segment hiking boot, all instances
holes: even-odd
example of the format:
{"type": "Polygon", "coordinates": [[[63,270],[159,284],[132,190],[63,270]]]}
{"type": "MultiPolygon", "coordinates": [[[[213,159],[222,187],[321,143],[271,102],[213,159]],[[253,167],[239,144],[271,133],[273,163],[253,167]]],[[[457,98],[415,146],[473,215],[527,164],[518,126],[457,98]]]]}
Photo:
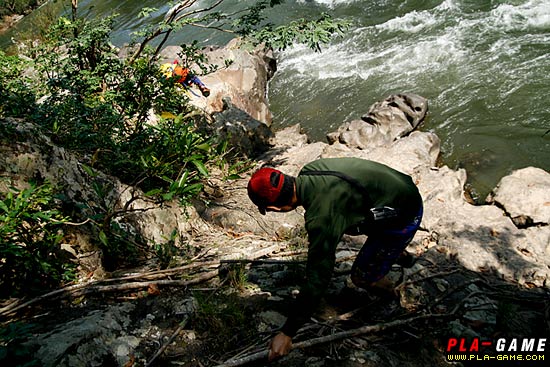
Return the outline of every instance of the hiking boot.
{"type": "Polygon", "coordinates": [[[392,281],[385,277],[380,280],[376,282],[356,285],[350,278],[346,279],[344,291],[350,292],[355,295],[359,297],[365,297],[372,301],[372,300],[387,299],[392,299],[396,297],[395,289],[395,285],[392,281]]]}
{"type": "Polygon", "coordinates": [[[203,87],[201,88],[200,89],[200,90],[202,94],[204,97],[208,97],[210,95],[210,91],[207,87],[203,87]]]}

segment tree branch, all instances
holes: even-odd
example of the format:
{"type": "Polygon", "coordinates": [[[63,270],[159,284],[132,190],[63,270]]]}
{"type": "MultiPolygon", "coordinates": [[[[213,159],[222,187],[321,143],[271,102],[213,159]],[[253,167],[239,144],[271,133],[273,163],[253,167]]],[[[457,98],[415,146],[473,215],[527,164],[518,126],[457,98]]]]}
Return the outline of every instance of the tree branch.
{"type": "MultiPolygon", "coordinates": [[[[308,348],[317,345],[341,340],[366,334],[370,334],[410,324],[417,321],[439,318],[445,318],[454,316],[453,312],[446,314],[431,314],[415,316],[404,320],[395,320],[390,322],[365,326],[358,328],[340,332],[325,336],[311,339],[296,343],[292,345],[291,350],[308,348]]],[[[266,348],[266,350],[252,354],[242,358],[227,361],[215,367],[226,367],[241,366],[251,362],[267,359],[269,352],[266,348]]]]}

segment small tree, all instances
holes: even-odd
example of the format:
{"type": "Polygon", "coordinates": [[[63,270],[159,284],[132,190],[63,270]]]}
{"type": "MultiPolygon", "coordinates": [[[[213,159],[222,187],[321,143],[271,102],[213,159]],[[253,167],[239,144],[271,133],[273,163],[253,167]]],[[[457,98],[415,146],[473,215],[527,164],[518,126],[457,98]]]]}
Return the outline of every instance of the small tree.
{"type": "MultiPolygon", "coordinates": [[[[233,34],[241,37],[255,45],[265,43],[267,47],[272,47],[276,49],[284,49],[293,44],[302,43],[317,51],[321,51],[321,45],[329,42],[331,37],[336,34],[342,34],[349,26],[349,22],[345,20],[334,20],[327,14],[323,14],[317,19],[302,19],[286,25],[275,26],[266,21],[265,10],[272,7],[282,4],[285,0],[265,0],[257,1],[252,5],[230,13],[217,11],[226,0],[218,0],[208,7],[200,8],[194,8],[198,0],[184,0],[176,3],[167,13],[162,22],[145,28],[136,34],[143,38],[131,60],[137,59],[152,41],[160,39],[153,53],[154,57],[158,54],[172,33],[176,31],[180,31],[187,27],[195,27],[212,29],[233,34]]],[[[141,15],[148,16],[154,9],[146,9],[141,15]]]]}
{"type": "Polygon", "coordinates": [[[41,185],[30,183],[30,187],[22,190],[12,190],[0,196],[0,296],[3,298],[17,294],[23,291],[27,292],[58,284],[64,281],[73,279],[75,264],[65,260],[60,251],[60,241],[63,235],[63,224],[68,219],[58,210],[53,189],[48,183],[41,185]]]}

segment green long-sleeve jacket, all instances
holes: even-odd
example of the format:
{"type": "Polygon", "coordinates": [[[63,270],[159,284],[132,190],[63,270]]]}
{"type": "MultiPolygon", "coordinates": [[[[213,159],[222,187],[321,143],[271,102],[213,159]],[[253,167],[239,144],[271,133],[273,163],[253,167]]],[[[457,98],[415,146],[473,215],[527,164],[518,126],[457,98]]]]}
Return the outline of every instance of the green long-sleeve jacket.
{"type": "Polygon", "coordinates": [[[422,204],[422,200],[417,188],[410,176],[406,175],[380,163],[357,158],[332,158],[318,160],[305,165],[296,179],[296,192],[299,203],[305,210],[305,226],[309,239],[308,257],[306,271],[306,282],[302,286],[294,306],[282,330],[286,335],[294,336],[297,330],[309,319],[324,293],[330,281],[334,267],[336,247],[345,231],[366,219],[370,208],[388,206],[400,210],[400,222],[407,225],[418,212],[422,204]],[[331,175],[303,175],[307,171],[338,171],[360,182],[367,189],[367,193],[342,178],[331,175]]]}

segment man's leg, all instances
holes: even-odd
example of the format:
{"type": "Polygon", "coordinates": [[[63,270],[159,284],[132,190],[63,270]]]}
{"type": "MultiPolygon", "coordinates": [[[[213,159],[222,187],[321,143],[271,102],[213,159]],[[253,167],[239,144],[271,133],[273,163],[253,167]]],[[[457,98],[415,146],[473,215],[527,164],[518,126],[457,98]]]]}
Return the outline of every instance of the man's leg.
{"type": "Polygon", "coordinates": [[[373,288],[381,288],[386,289],[391,287],[390,281],[384,278],[389,272],[392,266],[397,260],[406,245],[406,243],[403,248],[403,243],[398,243],[387,236],[379,235],[373,236],[371,235],[362,247],[353,264],[351,272],[351,280],[357,286],[364,289],[373,288]]]}
{"type": "Polygon", "coordinates": [[[190,77],[190,83],[192,83],[196,85],[199,89],[201,92],[203,96],[207,97],[210,95],[210,91],[198,77],[193,75],[193,76],[190,77]]]}
{"type": "Polygon", "coordinates": [[[363,288],[375,287],[386,289],[391,286],[390,282],[384,278],[389,272],[393,264],[398,263],[403,266],[411,267],[415,259],[404,250],[412,240],[419,227],[422,216],[422,208],[411,223],[402,229],[398,230],[388,230],[378,233],[370,235],[360,251],[352,267],[351,279],[356,286],[363,288]]]}

